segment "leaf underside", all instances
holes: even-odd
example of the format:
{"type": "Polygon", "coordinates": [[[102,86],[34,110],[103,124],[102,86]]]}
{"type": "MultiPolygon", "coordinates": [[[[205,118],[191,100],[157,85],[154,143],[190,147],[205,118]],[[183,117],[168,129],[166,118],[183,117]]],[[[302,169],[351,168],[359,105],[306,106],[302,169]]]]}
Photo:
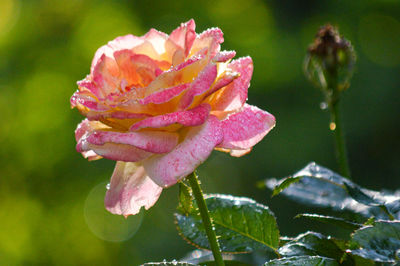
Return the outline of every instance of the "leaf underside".
{"type": "Polygon", "coordinates": [[[400,221],[377,221],[373,226],[369,225],[359,229],[352,236],[351,245],[358,248],[352,248],[351,253],[367,259],[370,259],[379,262],[385,262],[389,263],[400,262],[400,221]]]}
{"type": "Polygon", "coordinates": [[[392,192],[385,191],[381,192],[366,189],[361,187],[347,179],[328,169],[318,165],[312,162],[292,176],[278,180],[273,178],[265,181],[266,186],[273,191],[273,195],[279,193],[297,202],[317,207],[331,208],[336,211],[348,211],[366,218],[374,216],[378,219],[400,219],[400,191],[392,192]]]}
{"type": "Polygon", "coordinates": [[[334,266],[339,265],[335,260],[328,258],[317,256],[294,256],[296,257],[291,257],[273,260],[269,261],[264,264],[266,266],[279,266],[283,265],[292,266],[334,266]]]}

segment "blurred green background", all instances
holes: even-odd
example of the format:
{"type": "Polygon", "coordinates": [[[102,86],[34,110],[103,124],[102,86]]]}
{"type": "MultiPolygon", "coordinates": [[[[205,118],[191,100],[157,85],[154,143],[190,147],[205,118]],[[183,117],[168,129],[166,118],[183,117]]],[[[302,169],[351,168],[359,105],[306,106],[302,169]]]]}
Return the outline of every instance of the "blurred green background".
{"type": "Polygon", "coordinates": [[[38,264],[64,265],[136,265],[148,261],[180,259],[192,248],[176,234],[172,214],[177,203],[177,186],[167,189],[153,208],[127,220],[106,213],[103,208],[105,186],[113,170],[114,162],[103,160],[89,163],[75,150],[74,129],[83,117],[75,110],[70,110],[69,98],[77,88],[76,82],[89,73],[90,63],[96,49],[117,36],[130,33],[140,36],[152,27],[169,33],[182,22],[195,18],[198,33],[214,25],[223,29],[225,40],[223,49],[237,51],[238,56],[252,55],[255,67],[248,102],[275,114],[278,126],[248,155],[241,158],[232,158],[226,154],[215,152],[199,170],[204,189],[210,193],[224,193],[251,197],[269,206],[276,214],[282,235],[292,236],[309,229],[335,234],[330,228],[292,220],[295,213],[306,212],[306,208],[280,197],[271,199],[268,191],[256,189],[255,182],[270,177],[282,177],[297,171],[312,160],[336,171],[332,136],[328,128],[329,113],[320,109],[322,94],[307,82],[302,72],[302,64],[306,49],[321,24],[330,22],[339,27],[341,33],[352,42],[358,55],[355,75],[342,103],[349,155],[354,181],[371,189],[400,189],[399,164],[400,4],[398,0],[309,1],[213,0],[191,2],[182,0],[166,1],[104,1],[96,0],[43,1],[0,0],[0,265],[38,264]]]}

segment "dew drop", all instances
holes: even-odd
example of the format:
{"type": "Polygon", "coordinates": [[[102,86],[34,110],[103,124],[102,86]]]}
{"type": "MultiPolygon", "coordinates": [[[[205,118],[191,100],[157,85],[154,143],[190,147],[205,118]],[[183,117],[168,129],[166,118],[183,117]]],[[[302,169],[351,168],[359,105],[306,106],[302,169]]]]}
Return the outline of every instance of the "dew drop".
{"type": "Polygon", "coordinates": [[[400,249],[398,249],[397,251],[396,249],[395,256],[398,261],[400,258],[400,249]]]}
{"type": "Polygon", "coordinates": [[[108,191],[110,188],[110,183],[107,183],[106,188],[108,191]]]}
{"type": "Polygon", "coordinates": [[[333,122],[332,121],[329,125],[330,130],[333,131],[336,129],[336,124],[333,122]]]}
{"type": "Polygon", "coordinates": [[[192,254],[192,257],[195,258],[200,258],[202,254],[199,250],[195,250],[192,254]]]}
{"type": "Polygon", "coordinates": [[[322,102],[320,103],[320,107],[322,110],[326,110],[328,108],[328,104],[326,102],[322,102]]]}

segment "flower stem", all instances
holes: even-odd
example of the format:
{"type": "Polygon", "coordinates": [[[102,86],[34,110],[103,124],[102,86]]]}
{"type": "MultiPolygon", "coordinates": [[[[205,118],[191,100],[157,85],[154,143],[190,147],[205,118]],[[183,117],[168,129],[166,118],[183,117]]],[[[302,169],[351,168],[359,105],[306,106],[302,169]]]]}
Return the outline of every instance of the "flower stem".
{"type": "Polygon", "coordinates": [[[348,162],[347,153],[344,135],[342,124],[340,116],[340,109],[339,111],[340,103],[340,93],[338,86],[338,78],[337,71],[331,70],[328,77],[327,83],[329,90],[331,93],[327,95],[327,100],[331,114],[331,122],[329,126],[331,131],[333,131],[335,139],[336,153],[336,158],[340,169],[340,173],[345,177],[351,180],[350,170],[348,162]]]}
{"type": "Polygon", "coordinates": [[[343,134],[343,130],[340,117],[339,106],[339,102],[336,102],[330,107],[331,111],[331,120],[330,129],[334,131],[334,134],[336,146],[336,153],[337,161],[339,165],[340,171],[342,175],[350,179],[351,178],[350,174],[350,170],[348,164],[347,154],[344,136],[343,134]]]}
{"type": "Polygon", "coordinates": [[[225,265],[222,257],[219,245],[209,213],[200,185],[198,178],[195,172],[192,172],[188,177],[189,182],[199,209],[204,227],[207,235],[208,239],[214,258],[216,265],[221,266],[225,265]]]}

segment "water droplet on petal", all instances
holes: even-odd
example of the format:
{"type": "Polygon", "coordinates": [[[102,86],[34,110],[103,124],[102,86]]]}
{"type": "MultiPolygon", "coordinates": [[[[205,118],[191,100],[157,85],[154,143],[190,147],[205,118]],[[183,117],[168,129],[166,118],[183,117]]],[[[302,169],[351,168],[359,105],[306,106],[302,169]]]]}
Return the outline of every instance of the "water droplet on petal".
{"type": "Polygon", "coordinates": [[[110,183],[107,183],[106,188],[108,191],[110,188],[110,183]]]}

